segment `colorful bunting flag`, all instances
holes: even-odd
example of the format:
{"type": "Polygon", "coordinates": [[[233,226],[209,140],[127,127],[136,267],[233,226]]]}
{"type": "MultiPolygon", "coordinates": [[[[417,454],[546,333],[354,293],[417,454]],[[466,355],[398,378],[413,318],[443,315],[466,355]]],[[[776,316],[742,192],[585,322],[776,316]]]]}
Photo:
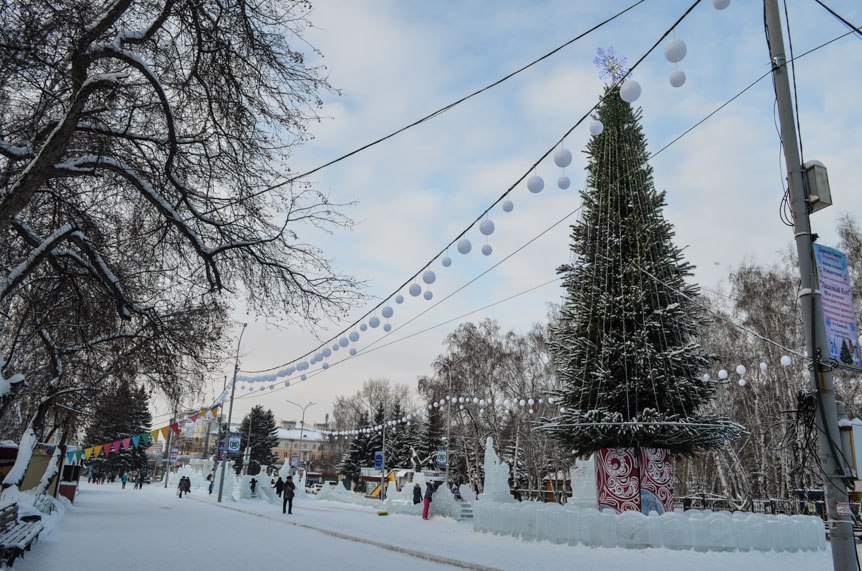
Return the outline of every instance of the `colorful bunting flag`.
{"type": "Polygon", "coordinates": [[[66,453],[67,461],[69,464],[73,463],[75,458],[75,452],[73,451],[69,451],[66,453]]]}
{"type": "Polygon", "coordinates": [[[200,415],[197,413],[195,413],[195,414],[191,416],[191,420],[193,423],[196,422],[200,415]]]}
{"type": "Polygon", "coordinates": [[[140,437],[142,440],[144,445],[148,445],[153,439],[153,435],[150,432],[140,433],[140,437]]]}
{"type": "Polygon", "coordinates": [[[119,452],[121,441],[117,440],[119,441],[114,441],[112,444],[113,451],[116,453],[117,452],[119,452]]]}
{"type": "Polygon", "coordinates": [[[170,429],[176,434],[179,435],[180,429],[179,423],[175,422],[170,425],[170,429]]]}
{"type": "Polygon", "coordinates": [[[90,460],[90,457],[93,453],[94,448],[93,447],[89,447],[84,450],[84,455],[86,460],[90,460]]]}
{"type": "Polygon", "coordinates": [[[168,432],[169,428],[167,426],[162,428],[158,430],[161,434],[163,440],[167,440],[168,436],[168,432]]]}
{"type": "Polygon", "coordinates": [[[98,457],[102,449],[102,445],[96,445],[98,446],[94,446],[92,449],[94,452],[94,457],[98,457]]]}
{"type": "Polygon", "coordinates": [[[132,446],[136,449],[138,448],[141,437],[140,435],[136,435],[131,437],[132,446]]]}
{"type": "Polygon", "coordinates": [[[79,448],[76,452],[76,454],[78,462],[80,462],[83,455],[83,451],[80,449],[79,448]]]}
{"type": "Polygon", "coordinates": [[[126,438],[121,440],[121,443],[124,450],[128,450],[131,440],[131,438],[126,438]]]}

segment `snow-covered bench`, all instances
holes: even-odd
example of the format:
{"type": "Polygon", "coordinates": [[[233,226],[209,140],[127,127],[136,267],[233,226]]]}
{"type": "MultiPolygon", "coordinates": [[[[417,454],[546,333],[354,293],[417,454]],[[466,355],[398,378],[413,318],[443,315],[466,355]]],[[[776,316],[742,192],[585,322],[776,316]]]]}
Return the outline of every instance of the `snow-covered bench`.
{"type": "Polygon", "coordinates": [[[31,544],[36,540],[43,528],[40,515],[23,516],[19,521],[17,503],[12,502],[0,507],[0,560],[4,567],[11,567],[15,559],[30,549],[31,544]]]}

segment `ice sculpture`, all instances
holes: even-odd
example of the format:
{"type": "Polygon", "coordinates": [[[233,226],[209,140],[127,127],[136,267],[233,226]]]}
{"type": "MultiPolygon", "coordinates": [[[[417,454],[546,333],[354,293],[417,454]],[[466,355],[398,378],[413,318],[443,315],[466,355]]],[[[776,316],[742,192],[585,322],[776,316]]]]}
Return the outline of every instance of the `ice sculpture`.
{"type": "Polygon", "coordinates": [[[582,508],[597,508],[596,481],[596,474],[594,462],[594,458],[592,455],[586,460],[579,460],[576,466],[571,468],[570,472],[572,491],[572,496],[569,503],[582,508]]]}
{"type": "Polygon", "coordinates": [[[484,461],[485,478],[484,481],[483,493],[479,495],[480,502],[485,501],[511,503],[515,501],[510,492],[509,483],[509,467],[505,462],[501,462],[493,447],[493,439],[490,435],[486,441],[484,461]]]}

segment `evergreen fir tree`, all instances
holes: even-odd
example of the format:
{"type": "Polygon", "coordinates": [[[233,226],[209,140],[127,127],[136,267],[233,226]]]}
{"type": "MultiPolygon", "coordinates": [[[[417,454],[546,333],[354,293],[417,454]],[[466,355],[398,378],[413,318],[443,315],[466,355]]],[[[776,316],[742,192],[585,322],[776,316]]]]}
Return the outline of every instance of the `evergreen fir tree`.
{"type": "Polygon", "coordinates": [[[692,268],[683,258],[681,249],[673,244],[674,228],[663,216],[664,194],[655,191],[645,138],[640,125],[640,114],[620,98],[619,88],[608,88],[596,113],[604,128],[600,135],[592,137],[586,150],[589,158],[587,185],[582,194],[582,218],[571,228],[572,263],[561,267],[565,297],[558,325],[552,331],[551,351],[560,388],[555,395],[561,402],[560,413],[543,427],[565,447],[580,454],[613,447],[656,447],[684,453],[715,446],[740,434],[742,427],[728,420],[711,415],[704,410],[715,388],[701,379],[710,362],[695,338],[705,322],[696,300],[699,288],[686,282],[692,268]]]}
{"type": "MultiPolygon", "coordinates": [[[[369,466],[368,459],[370,455],[373,459],[373,454],[371,444],[371,434],[360,433],[352,436],[349,450],[338,467],[338,471],[357,486],[360,484],[361,468],[369,466]]],[[[361,412],[359,417],[357,430],[362,430],[369,426],[368,416],[365,412],[361,412]]]]}
{"type": "MultiPolygon", "coordinates": [[[[387,427],[386,437],[385,460],[387,468],[405,468],[410,467],[410,460],[411,456],[408,441],[408,436],[407,427],[403,424],[398,424],[392,427],[387,427]]],[[[399,421],[404,416],[404,412],[401,407],[400,402],[396,401],[393,406],[392,413],[393,420],[399,421]]]]}
{"type": "MultiPolygon", "coordinates": [[[[383,437],[382,430],[376,430],[371,434],[370,443],[370,455],[365,466],[373,466],[374,464],[375,452],[383,450],[383,437]]],[[[372,423],[373,426],[381,426],[385,421],[386,417],[384,405],[382,403],[377,406],[372,423]]]]}
{"type": "Polygon", "coordinates": [[[428,413],[427,418],[421,438],[421,442],[416,451],[420,458],[425,464],[426,468],[436,469],[436,454],[438,449],[443,447],[444,437],[446,432],[445,427],[444,415],[440,408],[432,406],[428,413]],[[430,456],[430,460],[425,462],[430,456]]]}
{"type": "Polygon", "coordinates": [[[272,465],[278,457],[271,451],[278,445],[278,433],[275,419],[271,410],[265,409],[260,405],[255,405],[249,414],[244,417],[240,427],[241,447],[242,454],[234,459],[236,473],[241,472],[243,459],[246,448],[250,446],[250,459],[247,473],[252,475],[259,474],[262,465],[272,465]]]}
{"type": "MultiPolygon", "coordinates": [[[[423,425],[418,418],[413,418],[404,425],[404,445],[406,449],[406,462],[404,466],[409,468],[413,467],[413,453],[415,452],[416,457],[420,463],[426,458],[422,456],[422,450],[424,450],[424,444],[423,425]]],[[[429,464],[425,462],[424,468],[428,468],[429,464]]]]}
{"type": "MultiPolygon", "coordinates": [[[[139,435],[149,430],[152,422],[148,406],[148,397],[145,387],[136,387],[132,381],[122,379],[106,391],[105,397],[99,400],[93,415],[93,419],[86,433],[86,441],[92,443],[112,442],[139,435]]],[[[118,452],[111,452],[106,457],[100,457],[90,462],[96,469],[107,474],[121,475],[148,468],[146,450],[151,445],[149,440],[141,438],[137,449],[130,443],[128,450],[121,447],[118,452]]]]}

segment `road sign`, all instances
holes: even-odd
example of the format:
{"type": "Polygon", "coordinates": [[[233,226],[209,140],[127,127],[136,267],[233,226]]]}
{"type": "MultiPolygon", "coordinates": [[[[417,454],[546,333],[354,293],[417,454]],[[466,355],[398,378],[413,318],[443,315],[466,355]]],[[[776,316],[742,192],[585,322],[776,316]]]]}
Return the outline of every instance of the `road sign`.
{"type": "Polygon", "coordinates": [[[170,463],[176,463],[178,458],[178,454],[179,450],[175,448],[171,450],[170,459],[170,463]]]}
{"type": "Polygon", "coordinates": [[[436,462],[439,467],[445,467],[447,463],[447,451],[444,449],[437,449],[437,455],[436,462]]]}
{"type": "Polygon", "coordinates": [[[383,464],[384,456],[382,451],[375,451],[374,468],[379,470],[383,468],[383,464]]]}
{"type": "Polygon", "coordinates": [[[218,443],[218,449],[219,453],[221,453],[225,452],[226,447],[225,442],[224,440],[219,440],[218,443]]]}
{"type": "Polygon", "coordinates": [[[228,454],[231,456],[239,455],[241,446],[241,439],[240,435],[233,434],[229,436],[228,445],[228,454]]]}

